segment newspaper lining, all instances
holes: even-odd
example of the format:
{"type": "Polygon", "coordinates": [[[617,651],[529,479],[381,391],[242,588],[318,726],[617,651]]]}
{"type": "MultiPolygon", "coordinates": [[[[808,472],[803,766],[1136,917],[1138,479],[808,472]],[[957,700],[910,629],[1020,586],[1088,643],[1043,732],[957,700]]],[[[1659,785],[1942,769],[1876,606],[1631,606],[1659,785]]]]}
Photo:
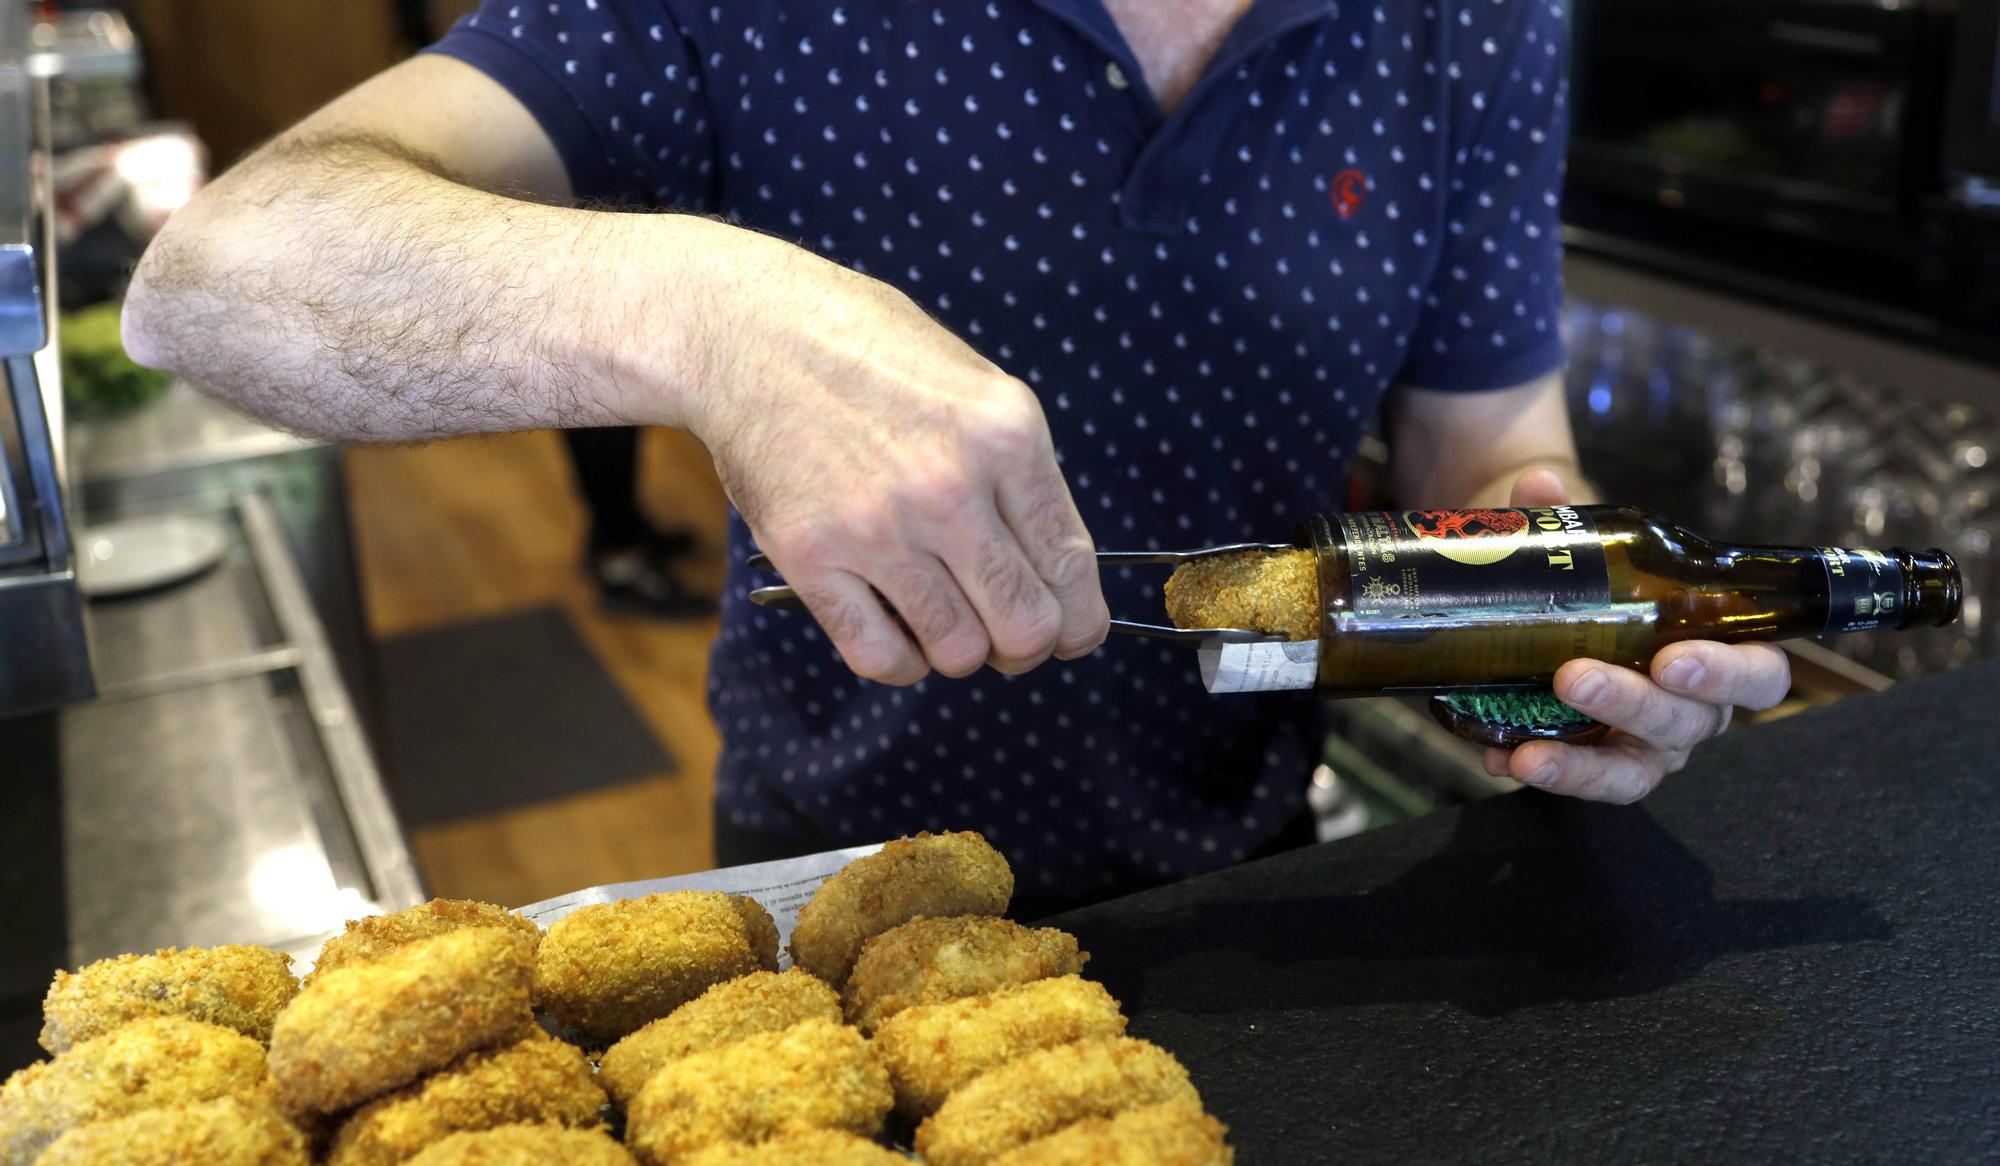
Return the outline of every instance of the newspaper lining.
{"type": "Polygon", "coordinates": [[[1206,690],[1212,694],[1223,694],[1308,689],[1315,686],[1318,674],[1318,641],[1227,643],[1212,637],[1200,644],[1198,651],[1200,674],[1206,690]]]}

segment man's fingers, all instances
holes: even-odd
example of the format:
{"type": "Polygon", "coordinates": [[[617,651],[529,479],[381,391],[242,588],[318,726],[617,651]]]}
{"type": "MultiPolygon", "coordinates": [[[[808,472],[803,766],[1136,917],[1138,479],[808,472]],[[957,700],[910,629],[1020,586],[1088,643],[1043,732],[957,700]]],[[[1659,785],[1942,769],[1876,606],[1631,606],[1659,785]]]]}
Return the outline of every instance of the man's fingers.
{"type": "Polygon", "coordinates": [[[1712,642],[1686,642],[1663,649],[1651,663],[1651,675],[1664,690],[1710,704],[1764,710],[1779,704],[1790,691],[1791,679],[1788,655],[1775,644],[1761,643],[1730,645],[1712,642]]]}
{"type": "Polygon", "coordinates": [[[1653,683],[1648,677],[1630,669],[1588,660],[1573,660],[1557,671],[1553,687],[1557,696],[1580,711],[1659,749],[1685,751],[1719,733],[1728,723],[1728,709],[1673,694],[1653,683]]]}
{"type": "Polygon", "coordinates": [[[1029,561],[1014,535],[993,513],[985,523],[965,523],[956,545],[942,555],[985,629],[990,648],[987,662],[1002,673],[1021,674],[1046,660],[1056,648],[1062,632],[1063,612],[1054,595],[1029,561]]]}
{"type": "Polygon", "coordinates": [[[861,677],[893,685],[910,685],[923,678],[928,670],[925,657],[889,614],[872,588],[862,578],[844,571],[824,570],[787,580],[830,639],[849,668],[861,677]]]}
{"type": "Polygon", "coordinates": [[[930,666],[943,675],[956,678],[969,675],[985,663],[991,649],[986,630],[949,569],[939,559],[926,555],[885,564],[872,581],[917,641],[930,666]]]}
{"type": "Polygon", "coordinates": [[[1566,504],[1569,500],[1567,488],[1557,473],[1547,469],[1536,469],[1524,473],[1517,481],[1512,489],[1510,503],[1518,507],[1540,507],[1566,504]]]}
{"type": "Polygon", "coordinates": [[[1102,643],[1108,631],[1109,612],[1104,600],[1095,557],[1095,547],[1050,451],[1043,453],[1032,473],[1003,474],[998,482],[997,499],[1000,515],[1060,610],[1060,629],[1054,648],[1054,655],[1069,660],[1089,653],[1102,643]]]}
{"type": "Polygon", "coordinates": [[[1517,749],[1511,759],[1510,775],[1528,785],[1562,795],[1618,804],[1631,804],[1648,795],[1668,773],[1685,763],[1685,752],[1663,752],[1633,741],[1617,741],[1596,746],[1580,746],[1549,742],[1534,742],[1517,749]]]}

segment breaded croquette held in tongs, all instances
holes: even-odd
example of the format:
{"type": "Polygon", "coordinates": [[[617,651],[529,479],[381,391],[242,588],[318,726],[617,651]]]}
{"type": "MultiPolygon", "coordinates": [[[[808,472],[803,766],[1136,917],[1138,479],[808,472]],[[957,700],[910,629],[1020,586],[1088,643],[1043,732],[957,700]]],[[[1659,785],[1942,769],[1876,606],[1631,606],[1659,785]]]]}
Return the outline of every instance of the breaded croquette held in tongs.
{"type": "Polygon", "coordinates": [[[45,998],[40,1044],[54,1054],[136,1019],[149,1016],[176,1016],[217,1024],[267,1044],[275,1018],[297,993],[300,984],[290,970],[290,956],[266,947],[237,945],[208,948],[164,948],[150,955],[126,955],[94,962],[73,973],[58,970],[45,998]]]}
{"type": "Polygon", "coordinates": [[[1181,629],[1240,628],[1278,636],[1294,641],[1316,640],[1320,636],[1321,618],[1317,557],[1311,549],[1288,549],[1208,556],[1187,561],[1176,568],[1164,586],[1165,606],[1174,625],[1181,629]]]}
{"type": "Polygon", "coordinates": [[[599,1041],[614,1041],[671,1012],[715,984],[760,970],[777,969],[777,931],[768,911],[746,896],[704,891],[678,891],[582,907],[549,927],[544,937],[535,968],[535,1002],[557,1020],[599,1041]]]}
{"type": "Polygon", "coordinates": [[[799,968],[780,973],[761,971],[713,986],[666,1017],[654,1021],[617,1042],[600,1058],[599,1079],[617,1106],[626,1109],[652,1074],[683,1057],[728,1044],[756,1033],[781,1031],[809,1019],[841,1021],[840,1007],[831,987],[799,968]]]}
{"type": "Polygon", "coordinates": [[[978,995],[1050,977],[1079,974],[1089,958],[1072,935],[1054,928],[1032,929],[1008,919],[985,916],[960,916],[940,918],[918,917],[865,941],[842,993],[846,1019],[871,1037],[882,1023],[906,1008],[978,995]]]}
{"type": "Polygon", "coordinates": [[[1012,897],[1013,875],[1004,857],[977,833],[922,834],[890,842],[879,851],[850,863],[821,885],[800,912],[789,943],[795,964],[837,987],[844,984],[865,941],[919,916],[1003,915],[1012,897]]]}

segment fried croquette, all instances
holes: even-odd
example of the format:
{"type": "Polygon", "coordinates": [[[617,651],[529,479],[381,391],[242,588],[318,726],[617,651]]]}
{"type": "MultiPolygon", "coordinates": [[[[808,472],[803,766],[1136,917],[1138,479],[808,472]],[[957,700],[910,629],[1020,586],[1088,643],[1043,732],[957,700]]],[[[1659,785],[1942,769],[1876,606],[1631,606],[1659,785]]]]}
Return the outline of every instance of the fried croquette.
{"type": "Polygon", "coordinates": [[[761,970],[777,970],[776,928],[767,911],[749,897],[702,891],[681,891],[583,907],[554,924],[546,932],[535,966],[535,1001],[558,1021],[598,1040],[615,1041],[668,1014],[717,983],[761,970]]]}
{"type": "Polygon", "coordinates": [[[1174,625],[1181,628],[1242,628],[1299,641],[1319,638],[1321,619],[1317,560],[1314,551],[1300,549],[1281,551],[1249,551],[1198,558],[1182,563],[1167,580],[1164,591],[1166,608],[1174,625]]]}
{"type": "Polygon", "coordinates": [[[484,1131],[453,1134],[427,1148],[408,1161],[408,1166],[623,1166],[638,1166],[629,1152],[604,1133],[543,1125],[517,1124],[484,1131]]]}
{"type": "Polygon", "coordinates": [[[478,901],[439,898],[396,913],[348,921],[343,933],[326,941],[304,983],[309,985],[320,975],[340,967],[376,959],[415,941],[469,928],[493,928],[516,931],[538,944],[541,936],[540,928],[533,922],[502,907],[478,901]]]}
{"type": "Polygon", "coordinates": [[[469,1054],[443,1071],[362,1106],[338,1131],[327,1159],[329,1166],[394,1166],[453,1133],[488,1129],[525,1122],[585,1128],[597,1126],[605,1097],[582,1050],[541,1033],[508,1046],[469,1054]]]}
{"type": "Polygon", "coordinates": [[[368,1101],[445,1066],[465,1054],[517,1038],[533,1025],[530,998],[533,943],[518,931],[476,927],[416,941],[377,959],[330,970],[307,987],[277,1019],[270,1048],[270,1069],[282,1106],[289,1112],[330,1113],[368,1101]]]}
{"type": "Polygon", "coordinates": [[[678,1166],[909,1166],[909,1159],[865,1138],[836,1130],[802,1130],[779,1135],[759,1144],[725,1143],[714,1145],[682,1159],[678,1166]]]}
{"type": "Polygon", "coordinates": [[[225,1027],[178,1017],[148,1017],[128,1023],[101,1036],[80,1042],[52,1060],[16,1072],[0,1088],[0,1166],[30,1166],[54,1140],[74,1127],[165,1105],[208,1101],[218,1097],[255,1091],[266,1070],[266,1053],[257,1041],[225,1027]]]}
{"type": "Polygon", "coordinates": [[[1007,919],[973,915],[944,918],[918,917],[865,941],[842,992],[846,1019],[872,1037],[882,1022],[909,1007],[973,996],[1049,977],[1080,974],[1090,955],[1080,951],[1075,937],[1055,928],[1032,929],[1007,919]]]}
{"type": "Polygon", "coordinates": [[[592,905],[559,920],[542,937],[542,950],[534,963],[534,1001],[557,1020],[598,1040],[617,1040],[678,1008],[723,980],[778,970],[778,926],[755,899],[713,890],[678,890],[592,905]]]}
{"type": "Polygon", "coordinates": [[[168,1105],[74,1128],[53,1143],[37,1161],[37,1166],[306,1166],[310,1160],[306,1138],[267,1103],[229,1095],[205,1102],[168,1105]]]}
{"type": "Polygon", "coordinates": [[[915,1121],[934,1112],[951,1093],[982,1074],[1035,1051],[1084,1040],[1122,1036],[1127,1025],[1118,1003],[1102,985],[1074,976],[1045,979],[993,993],[907,1009],[885,1022],[874,1039],[874,1050],[890,1074],[899,1112],[915,1121]]]}
{"type": "Polygon", "coordinates": [[[795,963],[837,987],[844,984],[865,941],[919,916],[1004,915],[1013,892],[1013,875],[1004,857],[976,832],[926,833],[890,842],[876,853],[856,860],[825,881],[801,910],[791,936],[790,950],[795,963]]]}
{"type": "Polygon", "coordinates": [[[1178,1100],[1133,1108],[1111,1117],[1089,1117],[1001,1156],[991,1166],[1232,1166],[1235,1154],[1225,1141],[1226,1127],[1194,1102],[1178,1100]]]}
{"type": "Polygon", "coordinates": [[[58,970],[44,1000],[40,1046],[54,1054],[140,1017],[172,1015],[220,1025],[267,1044],[275,1017],[297,993],[300,984],[290,971],[290,956],[266,947],[240,945],[209,948],[163,948],[150,955],[126,955],[97,961],[73,973],[58,970]]]}
{"type": "Polygon", "coordinates": [[[647,1166],[668,1166],[684,1155],[718,1142],[755,1142],[796,1127],[837,1129],[865,1136],[876,1133],[894,1100],[887,1075],[858,1031],[826,1020],[809,1020],[781,1032],[755,1034],[729,1045],[688,1056],[656,1072],[631,1104],[627,1120],[626,1142],[647,1166]]]}
{"type": "Polygon", "coordinates": [[[1112,1116],[1132,1108],[1176,1099],[1200,1104],[1185,1068],[1168,1051],[1140,1039],[1122,1037],[1085,1041],[1031,1053],[980,1076],[951,1095],[918,1130],[914,1147],[929,1166],[983,1166],[999,1156],[1085,1118],[1112,1116]]]}
{"type": "Polygon", "coordinates": [[[781,1031],[805,1020],[822,1019],[837,1023],[841,1020],[840,1006],[830,986],[802,970],[794,969],[781,973],[761,971],[712,986],[695,999],[617,1042],[601,1057],[599,1080],[619,1108],[627,1108],[654,1072],[690,1054],[716,1048],[757,1033],[781,1031]]]}

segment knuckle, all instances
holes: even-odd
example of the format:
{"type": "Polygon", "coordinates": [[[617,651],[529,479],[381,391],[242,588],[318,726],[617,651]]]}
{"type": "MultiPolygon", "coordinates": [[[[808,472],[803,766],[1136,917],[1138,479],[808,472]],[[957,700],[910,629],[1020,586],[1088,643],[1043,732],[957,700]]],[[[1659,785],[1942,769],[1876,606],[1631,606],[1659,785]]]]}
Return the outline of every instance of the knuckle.
{"type": "Polygon", "coordinates": [[[910,629],[925,645],[940,644],[962,637],[967,614],[960,603],[954,602],[949,590],[951,585],[940,572],[908,570],[905,588],[897,595],[897,610],[910,629]]]}
{"type": "Polygon", "coordinates": [[[988,448],[1003,455],[1023,456],[1039,450],[1046,430],[1046,422],[1038,401],[1027,387],[1016,379],[1002,375],[980,398],[978,408],[978,435],[988,448]]]}
{"type": "Polygon", "coordinates": [[[1003,622],[993,630],[993,649],[998,656],[1009,662],[1021,662],[1031,666],[1047,658],[1057,645],[1062,630],[1060,610],[1051,602],[1037,607],[1023,616],[1003,622]]]}
{"type": "Polygon", "coordinates": [[[896,526],[894,508],[883,500],[872,498],[860,498],[847,501],[838,512],[838,517],[831,526],[813,529],[806,537],[812,538],[825,554],[833,554],[842,549],[858,546],[879,547],[890,543],[896,526]]]}
{"type": "Polygon", "coordinates": [[[971,475],[961,464],[930,464],[912,471],[899,493],[898,509],[940,521],[955,521],[973,506],[978,496],[971,475]]]}
{"type": "Polygon", "coordinates": [[[1097,567],[1095,548],[1086,536],[1068,535],[1050,541],[1040,565],[1040,574],[1049,587],[1059,594],[1075,596],[1080,591],[1098,592],[1097,567]]]}
{"type": "Polygon", "coordinates": [[[921,677],[922,671],[904,648],[877,638],[854,641],[835,641],[844,660],[853,672],[866,679],[892,685],[908,685],[921,677]]]}

